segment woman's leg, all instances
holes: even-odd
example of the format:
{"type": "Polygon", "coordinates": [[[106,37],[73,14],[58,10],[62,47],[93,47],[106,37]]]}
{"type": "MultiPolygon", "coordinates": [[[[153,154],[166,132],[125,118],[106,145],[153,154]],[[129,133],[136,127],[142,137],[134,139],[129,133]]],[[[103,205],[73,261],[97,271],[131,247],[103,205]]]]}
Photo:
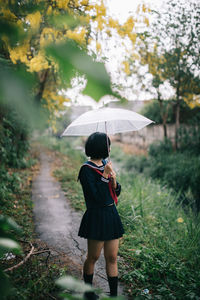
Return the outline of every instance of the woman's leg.
{"type": "Polygon", "coordinates": [[[111,277],[116,276],[118,276],[117,258],[119,243],[119,239],[114,239],[116,240],[105,241],[104,244],[104,254],[106,262],[106,269],[107,275],[111,277]]]}
{"type": "Polygon", "coordinates": [[[104,242],[102,241],[92,240],[88,240],[88,250],[87,257],[84,264],[83,271],[84,280],[87,284],[88,283],[92,284],[93,275],[94,271],[94,266],[99,257],[104,244],[104,242]]]}
{"type": "Polygon", "coordinates": [[[105,241],[104,246],[104,254],[106,262],[106,269],[108,280],[109,285],[110,289],[110,295],[113,296],[117,296],[118,280],[118,274],[117,257],[119,244],[119,240],[118,239],[114,239],[116,240],[105,241]]]}

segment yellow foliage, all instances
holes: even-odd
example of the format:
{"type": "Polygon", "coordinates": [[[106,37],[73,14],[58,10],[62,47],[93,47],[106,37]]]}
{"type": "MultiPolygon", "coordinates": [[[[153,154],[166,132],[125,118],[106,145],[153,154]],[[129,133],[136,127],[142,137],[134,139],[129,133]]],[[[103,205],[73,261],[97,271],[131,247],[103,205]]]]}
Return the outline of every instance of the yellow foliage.
{"type": "Polygon", "coordinates": [[[183,97],[183,99],[191,109],[195,108],[196,107],[200,107],[200,95],[190,94],[189,93],[187,94],[183,97]]]}
{"type": "Polygon", "coordinates": [[[123,61],[124,68],[124,72],[128,75],[130,75],[131,71],[130,73],[130,69],[129,62],[127,61],[123,61]]]}
{"type": "Polygon", "coordinates": [[[103,1],[101,1],[101,5],[96,4],[95,6],[97,18],[99,16],[105,16],[106,14],[106,9],[104,5],[103,1]]]}
{"type": "Polygon", "coordinates": [[[56,0],[57,7],[60,9],[66,10],[68,7],[68,3],[69,5],[70,0],[56,0]]]}
{"type": "Polygon", "coordinates": [[[139,60],[140,58],[140,56],[136,53],[132,53],[131,56],[132,59],[135,60],[139,60]]]}
{"type": "Polygon", "coordinates": [[[4,18],[10,21],[14,21],[18,18],[14,15],[16,14],[14,14],[8,9],[4,9],[3,6],[0,10],[0,14],[3,15],[4,18]]]}
{"type": "Polygon", "coordinates": [[[96,50],[99,52],[101,52],[101,45],[98,41],[96,44],[96,50]]]}
{"type": "Polygon", "coordinates": [[[109,37],[111,37],[111,30],[107,29],[106,32],[109,37]]]}
{"type": "Polygon", "coordinates": [[[67,31],[66,36],[67,37],[74,40],[80,44],[86,43],[85,42],[86,29],[84,28],[83,27],[80,31],[80,28],[77,29],[73,30],[75,31],[69,30],[67,31]]]}
{"type": "Polygon", "coordinates": [[[80,3],[81,5],[86,6],[90,3],[89,2],[88,0],[82,0],[80,3]]]}
{"type": "Polygon", "coordinates": [[[10,54],[10,58],[14,64],[16,64],[18,60],[19,61],[23,63],[28,64],[29,62],[28,58],[28,54],[30,51],[30,42],[29,40],[25,40],[22,45],[20,45],[14,48],[8,47],[10,54]]]}
{"type": "Polygon", "coordinates": [[[98,24],[97,28],[101,31],[102,30],[103,30],[104,25],[103,24],[105,23],[105,19],[104,21],[102,17],[98,17],[96,20],[98,24]]]}
{"type": "Polygon", "coordinates": [[[133,18],[131,17],[129,17],[125,23],[124,22],[123,29],[127,32],[132,32],[132,31],[134,27],[134,23],[135,25],[133,18]]]}
{"type": "Polygon", "coordinates": [[[28,66],[29,66],[29,71],[32,72],[38,72],[45,69],[48,69],[49,67],[48,61],[46,60],[45,55],[41,52],[43,51],[39,51],[38,54],[31,59],[28,66]]]}
{"type": "Polygon", "coordinates": [[[59,32],[56,30],[50,27],[46,28],[45,27],[42,31],[41,35],[40,36],[40,46],[44,47],[45,46],[46,46],[51,43],[56,41],[57,40],[59,36],[59,32]]]}
{"type": "Polygon", "coordinates": [[[117,20],[115,20],[110,17],[108,20],[108,25],[112,28],[117,28],[119,24],[117,20]]]}
{"type": "Polygon", "coordinates": [[[144,13],[147,12],[147,6],[146,8],[145,4],[142,5],[142,10],[144,13]]]}
{"type": "Polygon", "coordinates": [[[47,15],[51,15],[52,13],[52,6],[50,4],[47,10],[47,15]]]}
{"type": "Polygon", "coordinates": [[[27,15],[26,20],[28,23],[29,21],[32,30],[38,30],[40,26],[41,20],[42,22],[42,17],[39,11],[36,12],[31,14],[29,14],[27,15]]]}
{"type": "Polygon", "coordinates": [[[149,20],[146,16],[144,19],[144,23],[148,26],[149,26],[149,20]]]}
{"type": "Polygon", "coordinates": [[[83,16],[79,16],[79,19],[82,24],[89,24],[91,19],[89,15],[83,15],[85,16],[81,15],[83,16]]]}
{"type": "Polygon", "coordinates": [[[135,33],[129,33],[128,35],[133,44],[135,44],[137,36],[137,34],[135,33]]]}
{"type": "Polygon", "coordinates": [[[55,107],[57,107],[62,108],[65,101],[66,102],[70,101],[69,99],[64,97],[64,96],[58,94],[51,90],[47,89],[45,89],[43,93],[43,98],[46,100],[47,104],[49,110],[55,109],[55,107]]]}

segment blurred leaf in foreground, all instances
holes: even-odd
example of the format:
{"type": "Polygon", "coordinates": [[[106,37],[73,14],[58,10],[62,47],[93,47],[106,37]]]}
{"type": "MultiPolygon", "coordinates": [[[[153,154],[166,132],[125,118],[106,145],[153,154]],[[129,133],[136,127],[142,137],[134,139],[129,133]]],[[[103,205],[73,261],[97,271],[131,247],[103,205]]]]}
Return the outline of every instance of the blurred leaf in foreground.
{"type": "Polygon", "coordinates": [[[55,59],[59,65],[60,69],[62,73],[62,79],[69,83],[71,78],[76,75],[76,71],[81,75],[85,74],[87,81],[86,89],[82,92],[92,97],[97,101],[103,96],[107,94],[113,94],[113,93],[110,87],[110,79],[108,74],[103,63],[97,62],[94,61],[91,56],[88,55],[71,41],[67,42],[68,43],[48,47],[46,50],[47,54],[55,59]]]}

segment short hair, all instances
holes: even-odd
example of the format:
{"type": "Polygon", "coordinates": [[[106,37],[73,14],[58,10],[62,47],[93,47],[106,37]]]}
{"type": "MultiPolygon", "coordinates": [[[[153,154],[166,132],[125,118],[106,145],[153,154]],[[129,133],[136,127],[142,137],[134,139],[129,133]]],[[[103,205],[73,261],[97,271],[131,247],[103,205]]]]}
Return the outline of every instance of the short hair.
{"type": "Polygon", "coordinates": [[[110,139],[105,133],[96,132],[92,134],[88,137],[88,138],[85,145],[85,152],[86,156],[90,157],[94,159],[99,159],[103,158],[104,159],[108,157],[109,155],[109,151],[108,147],[111,144],[110,139]]]}

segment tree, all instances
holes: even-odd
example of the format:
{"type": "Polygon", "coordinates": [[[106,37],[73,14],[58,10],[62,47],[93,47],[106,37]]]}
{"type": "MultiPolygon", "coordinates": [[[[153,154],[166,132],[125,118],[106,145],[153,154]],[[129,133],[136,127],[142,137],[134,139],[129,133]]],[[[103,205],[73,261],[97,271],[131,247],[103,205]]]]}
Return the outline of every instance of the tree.
{"type": "MultiPolygon", "coordinates": [[[[152,74],[153,78],[152,84],[156,89],[167,80],[173,88],[175,92],[175,106],[176,110],[175,133],[175,146],[177,149],[177,136],[180,123],[180,103],[182,99],[188,102],[190,98],[198,100],[198,96],[200,93],[200,80],[199,75],[200,69],[199,54],[199,46],[198,42],[199,38],[199,27],[200,7],[198,3],[192,2],[170,0],[166,5],[164,13],[152,11],[156,17],[151,29],[144,39],[144,43],[140,50],[141,60],[142,64],[148,64],[148,71],[152,74]]],[[[162,103],[158,90],[158,102],[162,103]]],[[[163,114],[163,124],[165,127],[165,117],[163,114]]]]}
{"type": "Polygon", "coordinates": [[[1,39],[0,50],[0,56],[4,61],[11,62],[17,66],[25,65],[27,71],[33,74],[35,82],[33,92],[36,103],[43,103],[50,113],[52,118],[58,110],[62,109],[64,102],[68,100],[59,92],[63,89],[69,87],[71,79],[75,76],[85,74],[87,81],[85,92],[97,100],[104,95],[112,92],[110,85],[110,79],[102,63],[93,63],[101,49],[101,32],[107,40],[112,34],[113,30],[123,38],[128,38],[134,42],[136,35],[133,31],[136,22],[131,17],[121,26],[119,22],[108,15],[103,0],[96,4],[92,4],[87,0],[64,0],[44,1],[40,0],[30,1],[5,1],[0,1],[1,26],[0,35],[1,39]],[[76,61],[80,61],[83,54],[81,70],[71,62],[72,58],[76,56],[76,61]],[[96,43],[96,49],[90,47],[91,43],[96,43]],[[74,45],[71,44],[64,47],[69,41],[73,41],[74,45]],[[86,59],[87,65],[83,66],[83,59],[86,59]],[[88,48],[92,57],[87,57],[88,48]],[[91,68],[97,69],[91,74],[91,68]],[[52,43],[54,46],[54,52],[52,49],[52,43]],[[65,64],[65,69],[61,67],[65,64]]]}

